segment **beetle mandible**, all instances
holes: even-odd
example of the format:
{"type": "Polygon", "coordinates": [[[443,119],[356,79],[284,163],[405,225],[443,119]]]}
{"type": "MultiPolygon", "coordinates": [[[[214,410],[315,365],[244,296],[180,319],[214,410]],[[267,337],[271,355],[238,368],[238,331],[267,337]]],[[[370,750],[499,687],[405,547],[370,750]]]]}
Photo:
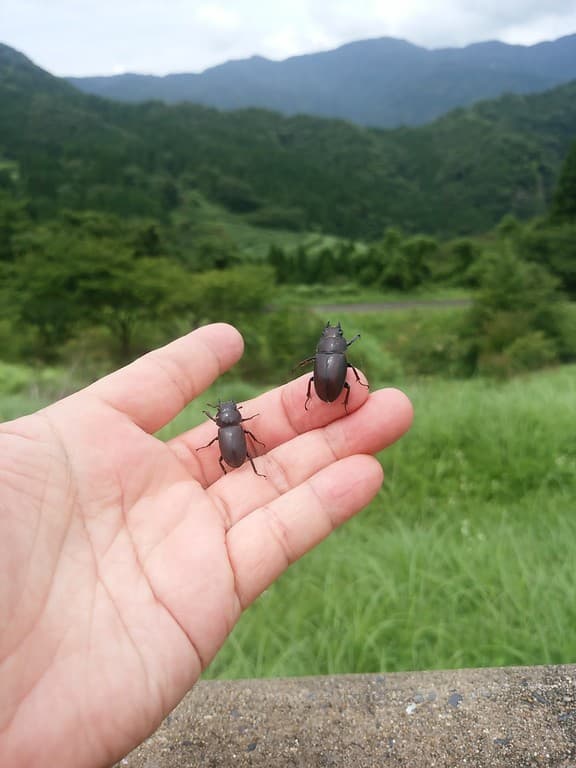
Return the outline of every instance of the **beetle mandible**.
{"type": "Polygon", "coordinates": [[[318,397],[325,402],[334,402],[339,396],[343,389],[345,389],[344,406],[346,413],[350,390],[350,386],[346,380],[347,369],[351,368],[354,373],[357,382],[363,386],[369,387],[361,381],[359,375],[355,367],[346,360],[346,349],[361,336],[358,334],[348,342],[344,337],[340,322],[335,326],[331,326],[329,320],[323,330],[316,349],[316,354],[300,362],[300,366],[314,361],[313,374],[308,383],[305,406],[306,411],[311,398],[311,387],[313,382],[318,397]]]}
{"type": "Polygon", "coordinates": [[[248,435],[257,443],[264,446],[262,442],[257,439],[252,432],[243,428],[241,424],[258,416],[259,414],[243,418],[240,412],[241,406],[237,406],[236,401],[230,400],[223,402],[219,401],[217,407],[208,403],[208,407],[217,408],[215,416],[211,415],[207,410],[202,412],[217,424],[218,428],[218,433],[208,444],[197,449],[201,450],[210,446],[218,439],[221,454],[219,459],[219,463],[224,473],[227,473],[224,463],[233,468],[241,467],[247,457],[256,475],[266,477],[257,471],[253,459],[248,452],[247,447],[246,435],[248,435]]]}

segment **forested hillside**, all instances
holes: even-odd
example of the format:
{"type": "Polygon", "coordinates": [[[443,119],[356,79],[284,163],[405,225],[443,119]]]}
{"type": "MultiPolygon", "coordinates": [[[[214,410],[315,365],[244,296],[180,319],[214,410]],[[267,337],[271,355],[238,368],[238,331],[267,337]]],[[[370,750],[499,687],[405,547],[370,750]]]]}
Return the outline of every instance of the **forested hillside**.
{"type": "Polygon", "coordinates": [[[168,106],[155,102],[129,106],[82,94],[63,81],[48,75],[19,54],[4,46],[0,50],[0,157],[15,164],[12,179],[17,177],[19,192],[28,199],[37,216],[50,216],[62,208],[106,210],[117,214],[162,217],[179,207],[189,190],[196,191],[257,225],[321,231],[353,238],[376,238],[391,224],[405,230],[446,236],[485,231],[508,212],[524,219],[545,211],[561,162],[576,131],[576,82],[532,96],[509,96],[456,111],[427,126],[386,131],[362,128],[338,121],[303,116],[288,118],[258,109],[226,113],[195,105],[168,106]]]}

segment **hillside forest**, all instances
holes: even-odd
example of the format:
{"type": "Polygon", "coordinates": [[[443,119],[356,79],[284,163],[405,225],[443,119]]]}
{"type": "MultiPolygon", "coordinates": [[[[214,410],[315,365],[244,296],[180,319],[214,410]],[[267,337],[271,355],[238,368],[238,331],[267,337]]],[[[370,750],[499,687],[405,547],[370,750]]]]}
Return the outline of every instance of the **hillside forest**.
{"type": "Polygon", "coordinates": [[[564,301],[576,295],[575,179],[576,83],[535,95],[511,95],[453,112],[426,126],[385,131],[304,116],[291,118],[255,109],[226,113],[195,105],[121,104],[86,95],[36,67],[17,51],[0,48],[0,259],[2,282],[1,341],[5,361],[38,360],[52,363],[81,357],[124,361],[186,328],[215,319],[234,321],[254,340],[242,374],[266,382],[272,377],[272,356],[288,363],[314,344],[318,323],[294,307],[300,302],[321,304],[326,293],[355,297],[445,291],[475,296],[460,326],[450,328],[434,359],[400,347],[388,351],[400,368],[421,374],[437,371],[465,377],[484,370],[502,375],[574,358],[573,318],[564,301]]]}

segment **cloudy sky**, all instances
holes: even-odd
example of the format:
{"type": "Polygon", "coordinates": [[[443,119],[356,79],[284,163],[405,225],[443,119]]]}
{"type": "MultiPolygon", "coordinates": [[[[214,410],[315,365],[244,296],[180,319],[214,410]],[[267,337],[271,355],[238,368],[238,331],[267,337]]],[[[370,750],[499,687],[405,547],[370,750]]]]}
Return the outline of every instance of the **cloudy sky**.
{"type": "Polygon", "coordinates": [[[427,47],[461,46],[471,42],[494,39],[512,43],[528,44],[576,33],[576,0],[0,0],[0,41],[20,50],[44,68],[57,75],[111,74],[127,71],[159,74],[200,71],[227,60],[259,54],[273,59],[282,59],[292,55],[333,48],[348,41],[383,36],[400,37],[427,47]]]}

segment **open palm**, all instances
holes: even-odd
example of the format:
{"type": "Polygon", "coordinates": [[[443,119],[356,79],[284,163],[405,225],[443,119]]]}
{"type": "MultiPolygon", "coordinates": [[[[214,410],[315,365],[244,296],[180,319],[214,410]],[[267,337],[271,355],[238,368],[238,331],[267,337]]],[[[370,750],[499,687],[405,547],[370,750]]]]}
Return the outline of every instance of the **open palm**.
{"type": "Polygon", "coordinates": [[[113,762],[150,734],[209,664],[243,611],[282,571],[368,502],[379,488],[383,473],[373,454],[398,438],[410,426],[411,406],[396,389],[372,393],[353,385],[346,417],[340,404],[327,405],[314,398],[308,412],[304,408],[307,375],[245,405],[245,415],[260,414],[249,426],[266,445],[266,455],[256,460],[265,478],[255,475],[249,463],[222,477],[217,443],[202,452],[195,451],[214,437],[216,426],[209,421],[165,444],[152,435],[234,363],[242,353],[242,338],[231,326],[216,324],[200,329],[38,413],[0,426],[0,766],[104,766],[113,762]]]}

